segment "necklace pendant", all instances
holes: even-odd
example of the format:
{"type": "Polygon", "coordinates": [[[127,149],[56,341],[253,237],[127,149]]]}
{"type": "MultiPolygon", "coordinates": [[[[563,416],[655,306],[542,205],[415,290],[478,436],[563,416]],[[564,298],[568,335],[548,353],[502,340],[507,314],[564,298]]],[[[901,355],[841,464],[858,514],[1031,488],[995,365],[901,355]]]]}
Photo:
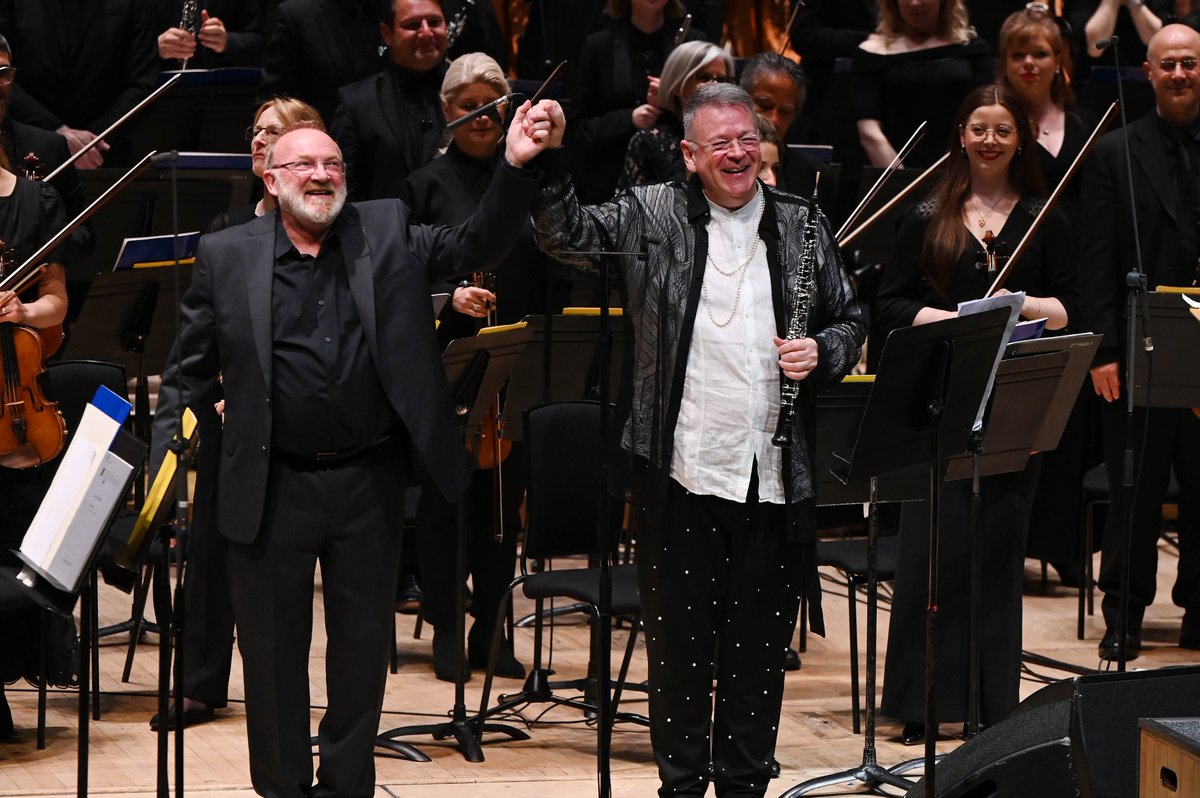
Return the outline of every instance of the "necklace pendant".
{"type": "Polygon", "coordinates": [[[986,218],[982,217],[977,222],[978,226],[982,229],[986,226],[986,218]]]}

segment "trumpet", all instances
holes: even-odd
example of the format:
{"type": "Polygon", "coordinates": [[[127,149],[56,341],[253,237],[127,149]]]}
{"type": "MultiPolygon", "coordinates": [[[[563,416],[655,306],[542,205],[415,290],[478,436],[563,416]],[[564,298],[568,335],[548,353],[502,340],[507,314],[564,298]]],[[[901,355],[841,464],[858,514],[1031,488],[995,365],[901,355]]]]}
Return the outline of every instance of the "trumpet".
{"type": "MultiPolygon", "coordinates": [[[[802,249],[790,299],[788,322],[786,336],[789,340],[807,337],[809,317],[815,283],[815,264],[820,212],[817,203],[820,176],[818,172],[815,182],[811,205],[802,235],[802,249]]],[[[792,429],[796,403],[800,390],[800,382],[783,375],[780,406],[777,426],[771,444],[783,448],[790,448],[793,443],[792,429]]]]}

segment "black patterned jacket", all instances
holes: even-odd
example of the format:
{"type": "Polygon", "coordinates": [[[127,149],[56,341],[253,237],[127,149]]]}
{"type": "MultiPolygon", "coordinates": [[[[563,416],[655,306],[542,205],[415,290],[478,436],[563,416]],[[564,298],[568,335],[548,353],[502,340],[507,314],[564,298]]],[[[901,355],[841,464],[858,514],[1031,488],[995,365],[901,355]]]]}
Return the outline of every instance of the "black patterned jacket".
{"type": "MultiPolygon", "coordinates": [[[[631,187],[602,205],[580,206],[569,178],[554,163],[557,153],[546,153],[538,161],[549,174],[533,206],[534,230],[544,251],[555,257],[561,251],[646,251],[646,257],[626,256],[619,258],[625,293],[625,312],[632,325],[635,340],[626,369],[632,381],[625,387],[631,404],[622,428],[621,447],[634,456],[635,465],[647,465],[656,495],[666,487],[689,350],[707,258],[709,209],[698,180],[631,187]]],[[[821,215],[816,258],[816,295],[810,305],[808,332],[819,344],[819,366],[802,387],[793,432],[794,445],[784,457],[784,480],[793,540],[811,540],[814,497],[813,463],[815,383],[837,381],[857,363],[866,331],[864,309],[854,296],[828,223],[821,215]]],[[[784,337],[806,220],[813,209],[810,201],[760,185],[768,201],[759,227],[770,270],[775,320],[780,337],[784,337]]]]}

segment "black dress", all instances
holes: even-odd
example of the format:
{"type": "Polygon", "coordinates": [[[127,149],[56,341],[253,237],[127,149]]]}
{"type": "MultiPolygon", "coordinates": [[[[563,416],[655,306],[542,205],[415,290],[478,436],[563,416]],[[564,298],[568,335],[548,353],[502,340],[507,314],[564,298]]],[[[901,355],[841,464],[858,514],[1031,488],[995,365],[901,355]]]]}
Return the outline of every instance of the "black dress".
{"type": "MultiPolygon", "coordinates": [[[[1030,521],[1026,556],[1055,563],[1069,582],[1082,545],[1079,512],[1082,478],[1089,468],[1103,461],[1097,402],[1090,380],[1085,380],[1057,448],[1042,454],[1042,466],[1030,521]]],[[[1037,152],[1049,190],[1058,184],[1098,123],[1097,117],[1087,109],[1067,108],[1064,141],[1056,157],[1039,145],[1037,152]]],[[[1078,247],[1086,230],[1086,215],[1081,181],[1078,176],[1065,186],[1057,206],[1069,222],[1071,235],[1078,247]]]]}
{"type": "Polygon", "coordinates": [[[995,60],[988,45],[979,37],[962,44],[954,44],[894,54],[882,55],[859,50],[854,60],[852,101],[855,120],[878,119],[889,141],[898,150],[920,124],[927,120],[926,135],[905,160],[906,167],[924,168],[936,161],[947,149],[947,140],[936,131],[952,130],[959,104],[973,88],[993,82],[995,73],[995,60]]]}
{"type": "MultiPolygon", "coordinates": [[[[571,97],[573,174],[580,201],[587,203],[603,202],[611,198],[622,168],[627,146],[635,131],[632,121],[633,110],[646,102],[649,75],[659,76],[680,24],[679,20],[667,19],[660,30],[649,34],[640,31],[627,20],[617,20],[586,38],[571,97]]],[[[702,40],[703,36],[693,26],[686,40],[702,40]]]]}
{"type": "MultiPolygon", "coordinates": [[[[62,202],[54,189],[42,183],[18,178],[13,194],[0,198],[0,236],[18,265],[65,224],[62,202]]],[[[0,515],[0,564],[19,567],[21,563],[11,551],[18,548],[53,478],[59,460],[55,460],[34,468],[24,469],[0,468],[0,502],[5,510],[0,515]]],[[[0,648],[0,684],[23,677],[33,683],[39,675],[37,645],[40,610],[28,609],[0,613],[0,639],[5,641],[0,648]]],[[[47,671],[51,683],[63,686],[73,683],[74,675],[72,659],[74,640],[74,622],[49,614],[48,662],[47,671]]],[[[37,299],[38,289],[34,286],[21,298],[27,302],[37,299]]],[[[61,262],[61,256],[57,250],[46,258],[51,262],[61,262]]]]}
{"type": "MultiPolygon", "coordinates": [[[[467,499],[470,522],[468,564],[473,584],[471,615],[478,621],[470,635],[471,665],[485,664],[495,615],[504,590],[514,574],[517,535],[521,527],[518,511],[524,489],[522,456],[515,448],[503,464],[504,510],[503,539],[497,542],[492,531],[493,472],[475,471],[467,499]]],[[[404,199],[412,209],[414,221],[429,224],[457,225],[474,213],[495,172],[499,154],[483,162],[466,155],[452,142],[446,152],[409,176],[404,183],[404,199]]],[[[422,583],[422,615],[437,629],[452,629],[456,578],[454,572],[454,510],[426,480],[417,511],[417,545],[422,583]]],[[[548,258],[537,249],[531,225],[527,221],[521,237],[494,275],[493,290],[497,297],[497,323],[517,322],[526,315],[546,312],[548,258]]],[[[444,345],[454,338],[475,336],[477,320],[447,308],[442,315],[439,338],[444,345]]],[[[551,296],[557,296],[569,270],[560,266],[551,271],[551,296]]],[[[453,292],[454,284],[435,286],[433,290],[453,292]]],[[[553,312],[561,312],[561,298],[552,305],[553,312]]]]}
{"type": "MultiPolygon", "coordinates": [[[[1024,472],[982,478],[981,561],[986,564],[981,577],[981,721],[987,726],[1002,720],[1018,702],[1021,642],[1021,608],[1026,528],[1038,464],[1032,459],[1024,472]]],[[[888,716],[911,722],[924,718],[924,616],[927,596],[928,502],[909,502],[901,510],[899,555],[888,641],[881,712],[888,716]]],[[[945,483],[941,492],[939,594],[937,638],[937,719],[942,722],[962,721],[967,717],[969,613],[969,479],[945,483]]],[[[886,269],[877,301],[882,325],[887,330],[910,325],[923,305],[952,311],[958,302],[983,296],[994,277],[976,265],[984,263],[984,248],[972,239],[960,259],[945,297],[923,280],[918,266],[932,202],[926,201],[900,226],[895,245],[895,259],[886,269]]],[[[1080,313],[1074,249],[1061,213],[1052,211],[1007,282],[1009,290],[1059,298],[1073,321],[1080,313]]],[[[1021,200],[998,234],[997,249],[1001,256],[1011,252],[1033,220],[1040,202],[1021,200]]]]}

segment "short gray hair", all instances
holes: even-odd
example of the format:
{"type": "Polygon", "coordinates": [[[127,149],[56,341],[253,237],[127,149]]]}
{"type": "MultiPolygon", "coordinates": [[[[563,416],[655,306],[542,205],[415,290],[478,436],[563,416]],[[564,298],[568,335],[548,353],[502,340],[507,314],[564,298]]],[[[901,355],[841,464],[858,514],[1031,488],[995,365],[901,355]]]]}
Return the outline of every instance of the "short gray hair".
{"type": "Polygon", "coordinates": [[[717,45],[704,41],[689,41],[681,44],[673,50],[664,63],[659,82],[659,99],[665,107],[677,116],[681,115],[680,96],[683,87],[687,80],[695,76],[704,65],[717,58],[722,58],[727,74],[732,81],[735,71],[732,57],[717,45]]]}
{"type": "Polygon", "coordinates": [[[750,96],[745,90],[734,84],[714,83],[700,86],[684,107],[683,124],[686,138],[691,139],[696,115],[703,107],[716,105],[725,106],[739,106],[746,109],[752,121],[755,117],[756,111],[750,96]]]}

